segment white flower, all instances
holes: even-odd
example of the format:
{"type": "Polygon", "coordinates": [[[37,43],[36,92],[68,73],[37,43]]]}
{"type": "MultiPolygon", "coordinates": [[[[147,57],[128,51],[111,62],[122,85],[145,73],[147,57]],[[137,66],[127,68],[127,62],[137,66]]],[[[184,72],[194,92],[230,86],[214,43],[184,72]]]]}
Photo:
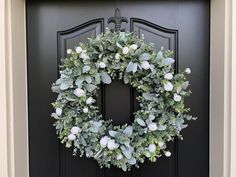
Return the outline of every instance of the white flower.
{"type": "Polygon", "coordinates": [[[129,50],[129,48],[128,47],[124,47],[122,51],[124,55],[125,54],[128,54],[129,50]]]}
{"type": "Polygon", "coordinates": [[[56,114],[57,116],[61,116],[62,114],[62,109],[60,108],[56,108],[56,114]]]}
{"type": "Polygon", "coordinates": [[[105,68],[106,66],[106,64],[104,62],[100,62],[99,65],[100,68],[105,68]]]}
{"type": "Polygon", "coordinates": [[[132,44],[130,47],[131,49],[136,50],[138,48],[137,44],[132,44]]]}
{"type": "Polygon", "coordinates": [[[141,67],[146,70],[150,68],[150,65],[148,61],[142,61],[141,66],[141,67]]]}
{"type": "Polygon", "coordinates": [[[68,139],[71,141],[75,140],[76,138],[77,137],[73,134],[69,134],[71,135],[68,135],[68,139]]]}
{"type": "Polygon", "coordinates": [[[157,124],[155,123],[150,123],[148,126],[149,130],[152,131],[156,131],[157,129],[157,124]]]}
{"type": "Polygon", "coordinates": [[[173,89],[173,84],[170,82],[166,82],[164,85],[164,89],[167,91],[172,91],[173,89]]]}
{"type": "Polygon", "coordinates": [[[109,141],[108,139],[107,147],[109,150],[113,150],[118,148],[119,146],[116,142],[115,144],[115,140],[111,139],[109,141]]]}
{"type": "Polygon", "coordinates": [[[84,51],[80,54],[80,58],[85,59],[83,60],[89,59],[89,57],[85,51],[84,51]]]}
{"type": "Polygon", "coordinates": [[[158,141],[158,146],[160,147],[162,147],[166,144],[162,141],[158,141]]]}
{"type": "Polygon", "coordinates": [[[171,156],[171,152],[170,151],[166,151],[165,154],[166,157],[170,157],[171,156]]]}
{"type": "Polygon", "coordinates": [[[86,96],[85,95],[85,91],[82,89],[78,88],[74,90],[74,94],[78,97],[86,96]]]}
{"type": "Polygon", "coordinates": [[[67,54],[71,54],[72,53],[72,49],[68,49],[67,52],[67,54]]]}
{"type": "Polygon", "coordinates": [[[110,139],[108,136],[105,136],[100,139],[100,144],[102,148],[105,148],[107,146],[108,142],[110,139]]]}
{"type": "Polygon", "coordinates": [[[154,144],[150,144],[148,148],[149,152],[153,153],[153,151],[154,153],[156,149],[156,145],[154,144]]]}
{"type": "Polygon", "coordinates": [[[191,73],[191,69],[190,68],[186,68],[185,71],[186,74],[190,74],[191,73]]]}
{"type": "Polygon", "coordinates": [[[91,104],[95,102],[95,101],[96,100],[91,97],[89,97],[86,101],[87,106],[89,104],[91,104]]]}
{"type": "Polygon", "coordinates": [[[123,156],[122,154],[118,154],[116,158],[118,160],[120,160],[124,157],[123,156]]]}
{"type": "Polygon", "coordinates": [[[115,59],[119,60],[120,58],[120,54],[118,53],[115,54],[115,59]]]}
{"type": "Polygon", "coordinates": [[[173,79],[173,74],[172,73],[169,73],[165,74],[164,78],[168,80],[169,80],[173,79]]]}
{"type": "Polygon", "coordinates": [[[81,132],[81,129],[79,127],[75,126],[71,128],[71,132],[72,134],[76,134],[81,132]]]}
{"type": "Polygon", "coordinates": [[[177,102],[181,101],[182,97],[179,95],[175,93],[174,96],[174,98],[173,99],[177,102]]]}
{"type": "Polygon", "coordinates": [[[83,107],[83,112],[86,113],[88,113],[88,108],[86,106],[84,109],[83,107]]]}
{"type": "Polygon", "coordinates": [[[76,51],[79,55],[82,51],[82,48],[79,46],[77,48],[76,46],[76,51]]]}

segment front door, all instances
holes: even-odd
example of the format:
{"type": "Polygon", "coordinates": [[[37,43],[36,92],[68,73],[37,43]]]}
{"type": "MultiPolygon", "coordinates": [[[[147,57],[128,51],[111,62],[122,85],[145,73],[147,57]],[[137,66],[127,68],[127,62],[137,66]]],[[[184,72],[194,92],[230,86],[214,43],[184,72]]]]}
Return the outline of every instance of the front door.
{"type": "MultiPolygon", "coordinates": [[[[27,35],[28,57],[28,84],[29,118],[29,144],[30,166],[30,177],[208,177],[209,141],[209,52],[209,0],[151,0],[139,1],[123,0],[118,2],[114,0],[104,1],[87,0],[82,2],[70,0],[65,1],[53,0],[29,1],[27,3],[27,35]],[[183,131],[184,141],[177,140],[168,145],[173,154],[171,158],[162,157],[154,163],[146,162],[138,169],[134,168],[128,173],[116,168],[106,169],[100,169],[96,161],[85,158],[73,157],[70,149],[66,149],[59,143],[53,125],[53,119],[49,117],[53,110],[50,103],[54,101],[56,95],[51,92],[51,85],[58,77],[58,65],[65,56],[67,48],[72,48],[80,42],[84,42],[92,34],[96,35],[104,31],[106,27],[114,29],[114,24],[107,19],[114,16],[119,16],[119,10],[115,11],[116,7],[121,10],[121,16],[127,18],[127,22],[121,23],[121,30],[135,31],[140,37],[143,33],[146,41],[155,43],[158,50],[162,46],[175,52],[176,70],[182,70],[187,67],[191,67],[192,73],[189,78],[191,85],[192,94],[187,100],[187,106],[191,108],[191,114],[199,118],[190,124],[188,128],[183,131]]],[[[98,104],[105,118],[112,118],[115,124],[132,123],[132,113],[138,109],[135,90],[119,81],[115,81],[107,86],[103,86],[103,91],[99,93],[98,104]]]]}

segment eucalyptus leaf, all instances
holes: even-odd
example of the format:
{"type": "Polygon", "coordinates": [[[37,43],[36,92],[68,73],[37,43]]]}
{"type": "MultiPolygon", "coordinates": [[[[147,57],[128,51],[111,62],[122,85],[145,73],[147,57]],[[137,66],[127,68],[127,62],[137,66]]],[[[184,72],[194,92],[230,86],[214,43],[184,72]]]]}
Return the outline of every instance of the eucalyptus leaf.
{"type": "Polygon", "coordinates": [[[68,82],[67,81],[63,81],[60,85],[60,89],[63,90],[65,90],[69,88],[70,86],[68,82]]]}
{"type": "Polygon", "coordinates": [[[162,131],[166,130],[166,125],[158,125],[157,128],[157,130],[162,131]]]}
{"type": "Polygon", "coordinates": [[[92,81],[92,77],[88,75],[85,76],[85,80],[89,85],[92,81]]]}
{"type": "Polygon", "coordinates": [[[182,85],[182,87],[184,90],[188,88],[187,87],[189,86],[189,81],[185,81],[182,85]]]}
{"type": "Polygon", "coordinates": [[[94,133],[98,133],[99,129],[95,127],[90,127],[89,130],[94,133]]]}
{"type": "Polygon", "coordinates": [[[147,125],[145,123],[142,119],[138,118],[136,120],[138,124],[144,127],[145,126],[147,125]]]}
{"type": "Polygon", "coordinates": [[[136,164],[137,162],[137,160],[133,157],[131,157],[128,161],[129,164],[132,165],[136,164]]]}
{"type": "Polygon", "coordinates": [[[101,78],[102,82],[106,84],[110,84],[112,81],[110,76],[109,76],[107,72],[102,71],[101,74],[101,78]]]}
{"type": "Polygon", "coordinates": [[[133,131],[133,127],[132,126],[128,126],[128,128],[127,126],[123,132],[127,137],[130,137],[132,135],[133,131]]]}
{"type": "Polygon", "coordinates": [[[125,84],[128,84],[129,82],[129,80],[126,74],[125,73],[123,79],[125,84]]]}
{"type": "Polygon", "coordinates": [[[90,84],[84,84],[84,86],[88,92],[92,92],[98,87],[96,85],[90,84]]]}
{"type": "Polygon", "coordinates": [[[164,61],[164,65],[170,65],[174,63],[176,61],[172,58],[165,58],[164,61]]]}
{"type": "Polygon", "coordinates": [[[88,72],[90,70],[90,66],[85,65],[84,67],[83,65],[82,72],[84,73],[88,72]]]}
{"type": "Polygon", "coordinates": [[[96,83],[99,84],[100,84],[101,80],[101,74],[100,73],[96,73],[95,78],[96,83]]]}
{"type": "Polygon", "coordinates": [[[149,101],[152,101],[155,96],[155,94],[145,93],[142,94],[142,95],[144,98],[145,99],[149,101]]]}
{"type": "Polygon", "coordinates": [[[137,70],[138,64],[136,63],[133,64],[133,68],[132,72],[135,73],[137,70]]]}
{"type": "Polygon", "coordinates": [[[116,46],[120,48],[120,49],[124,48],[117,42],[116,41],[116,46]]]}
{"type": "Polygon", "coordinates": [[[84,80],[84,78],[85,77],[81,76],[77,78],[75,82],[75,84],[79,87],[80,87],[84,80]]]}
{"type": "Polygon", "coordinates": [[[115,137],[117,133],[116,131],[110,130],[109,133],[110,136],[115,137]]]}
{"type": "Polygon", "coordinates": [[[131,159],[134,148],[130,146],[130,148],[126,148],[123,150],[122,151],[123,155],[128,159],[131,159]]]}
{"type": "Polygon", "coordinates": [[[139,56],[139,60],[143,61],[150,60],[151,59],[151,55],[148,53],[143,53],[139,56]]]}
{"type": "Polygon", "coordinates": [[[53,85],[51,88],[52,92],[56,93],[60,93],[61,91],[60,86],[56,85],[53,85]]]}
{"type": "Polygon", "coordinates": [[[127,66],[126,71],[126,72],[130,72],[133,71],[134,67],[134,63],[131,61],[130,61],[127,66]]]}

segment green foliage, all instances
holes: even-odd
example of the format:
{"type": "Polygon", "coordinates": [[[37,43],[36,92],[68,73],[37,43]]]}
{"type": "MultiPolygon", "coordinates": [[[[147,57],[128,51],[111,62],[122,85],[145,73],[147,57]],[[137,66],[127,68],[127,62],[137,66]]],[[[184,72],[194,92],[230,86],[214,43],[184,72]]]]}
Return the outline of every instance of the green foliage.
{"type": "Polygon", "coordinates": [[[74,148],[74,156],[78,153],[82,156],[91,157],[97,160],[101,167],[109,167],[113,165],[124,170],[129,170],[134,164],[137,168],[139,163],[143,163],[146,158],[153,162],[158,158],[166,153],[166,142],[173,140],[177,136],[181,138],[180,131],[187,127],[187,121],[196,119],[186,113],[190,110],[184,106],[184,98],[190,94],[190,90],[188,90],[189,83],[186,78],[185,73],[179,73],[175,74],[172,64],[174,63],[173,52],[162,48],[160,51],[156,51],[154,45],[143,41],[135,33],[113,32],[108,30],[103,34],[89,38],[87,43],[82,43],[73,50],[69,52],[68,56],[64,60],[60,72],[60,77],[52,86],[52,91],[58,94],[56,101],[52,104],[56,111],[51,116],[56,119],[54,125],[61,141],[65,146],[74,148]],[[99,88],[99,84],[111,84],[114,77],[123,80],[125,84],[129,84],[137,90],[141,95],[137,98],[141,109],[134,113],[135,119],[131,125],[126,125],[113,126],[111,120],[106,121],[102,119],[102,115],[98,115],[99,109],[96,105],[95,100],[99,88]],[[152,149],[148,146],[152,143],[152,149]]]}

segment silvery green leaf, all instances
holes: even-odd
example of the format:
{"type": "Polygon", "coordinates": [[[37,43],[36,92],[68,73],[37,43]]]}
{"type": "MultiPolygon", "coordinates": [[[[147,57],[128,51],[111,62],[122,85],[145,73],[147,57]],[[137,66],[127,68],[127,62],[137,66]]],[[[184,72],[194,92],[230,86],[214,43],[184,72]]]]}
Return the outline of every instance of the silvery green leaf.
{"type": "Polygon", "coordinates": [[[163,54],[162,51],[159,51],[157,54],[157,59],[159,60],[163,58],[163,54]]]}
{"type": "Polygon", "coordinates": [[[158,125],[157,128],[157,130],[162,131],[164,131],[166,129],[166,125],[158,125]]]}
{"type": "Polygon", "coordinates": [[[155,118],[155,116],[151,114],[150,113],[149,118],[150,120],[154,120],[155,118]]]}
{"type": "Polygon", "coordinates": [[[75,84],[79,87],[80,87],[84,80],[84,78],[85,77],[81,76],[77,78],[75,82],[75,84]]]}
{"type": "Polygon", "coordinates": [[[92,81],[92,80],[91,76],[87,75],[85,76],[85,80],[89,85],[92,81]]]}
{"type": "Polygon", "coordinates": [[[122,164],[121,168],[122,168],[123,171],[127,171],[127,167],[126,164],[122,164]]]}
{"type": "Polygon", "coordinates": [[[138,70],[137,69],[138,64],[136,63],[133,64],[133,68],[132,72],[134,73],[138,70]]]}
{"type": "Polygon", "coordinates": [[[123,47],[117,42],[116,41],[116,46],[122,49],[123,47]]]}
{"type": "Polygon", "coordinates": [[[125,32],[120,32],[119,35],[120,40],[125,41],[126,41],[125,32]]]}
{"type": "Polygon", "coordinates": [[[123,155],[128,159],[131,159],[133,150],[134,148],[130,146],[130,148],[126,148],[123,150],[122,151],[123,155]]]}
{"type": "Polygon", "coordinates": [[[131,61],[130,61],[127,66],[126,71],[126,72],[130,72],[133,71],[134,65],[135,64],[131,61]]]}
{"type": "Polygon", "coordinates": [[[99,55],[99,59],[101,59],[103,55],[103,53],[100,53],[99,55]]]}
{"type": "Polygon", "coordinates": [[[116,131],[110,130],[109,133],[110,136],[115,137],[117,133],[116,131]]]}
{"type": "Polygon", "coordinates": [[[94,127],[99,128],[102,126],[102,122],[100,121],[94,121],[93,124],[94,127]]]}
{"type": "Polygon", "coordinates": [[[96,73],[95,78],[96,83],[99,84],[100,84],[101,80],[100,75],[101,77],[100,73],[96,73]]]}
{"type": "Polygon", "coordinates": [[[123,79],[125,84],[128,84],[129,82],[129,80],[126,74],[125,73],[123,79]]]}
{"type": "Polygon", "coordinates": [[[90,70],[90,66],[85,65],[84,67],[83,65],[82,72],[84,73],[88,72],[90,70]]]}
{"type": "Polygon", "coordinates": [[[139,60],[143,61],[150,60],[151,56],[149,53],[143,53],[139,56],[139,60]]]}
{"type": "Polygon", "coordinates": [[[127,137],[130,137],[132,135],[133,131],[133,130],[132,126],[128,126],[128,128],[127,126],[123,132],[127,137]]]}
{"type": "Polygon", "coordinates": [[[144,98],[145,99],[149,101],[152,101],[155,95],[156,94],[144,93],[142,95],[144,98]]]}
{"type": "Polygon", "coordinates": [[[130,142],[128,141],[126,141],[122,143],[127,147],[130,147],[130,142]]]}
{"type": "Polygon", "coordinates": [[[90,127],[89,130],[94,133],[98,133],[99,129],[95,127],[90,127]]]}
{"type": "Polygon", "coordinates": [[[60,88],[61,90],[65,90],[69,88],[70,86],[68,82],[66,81],[62,81],[61,85],[60,83],[60,88]]]}
{"type": "Polygon", "coordinates": [[[88,92],[92,92],[98,87],[96,85],[90,84],[84,84],[84,86],[88,92]]]}
{"type": "Polygon", "coordinates": [[[131,157],[128,161],[129,164],[132,165],[136,164],[137,161],[136,160],[134,157],[131,157]]]}
{"type": "Polygon", "coordinates": [[[58,85],[62,83],[62,79],[60,78],[58,79],[57,79],[55,83],[58,85]]]}
{"type": "Polygon", "coordinates": [[[189,81],[185,81],[182,85],[183,90],[184,89],[188,89],[187,88],[189,85],[189,81]]]}
{"type": "Polygon", "coordinates": [[[176,61],[172,58],[165,58],[164,61],[164,65],[170,65],[174,63],[176,61]]]}
{"type": "Polygon", "coordinates": [[[138,124],[142,126],[146,126],[145,122],[141,119],[139,118],[136,119],[136,120],[138,124]]]}
{"type": "Polygon", "coordinates": [[[112,80],[111,81],[111,77],[107,74],[109,73],[102,71],[101,74],[101,78],[102,82],[106,84],[110,84],[112,80]]]}
{"type": "Polygon", "coordinates": [[[79,139],[82,145],[87,146],[87,144],[84,138],[82,137],[84,136],[79,136],[79,139]]]}
{"type": "Polygon", "coordinates": [[[52,91],[56,93],[60,93],[61,89],[60,91],[60,86],[56,85],[53,85],[51,88],[52,91]]]}

